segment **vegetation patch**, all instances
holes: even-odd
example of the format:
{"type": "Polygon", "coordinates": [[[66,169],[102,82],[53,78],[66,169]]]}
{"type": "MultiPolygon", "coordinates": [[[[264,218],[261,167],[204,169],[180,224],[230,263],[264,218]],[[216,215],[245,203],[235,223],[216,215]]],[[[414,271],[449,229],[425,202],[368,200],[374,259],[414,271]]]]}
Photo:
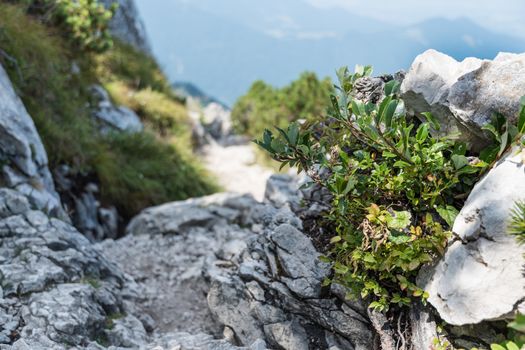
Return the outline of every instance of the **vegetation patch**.
{"type": "Polygon", "coordinates": [[[449,229],[470,190],[480,175],[489,166],[489,161],[468,157],[466,145],[443,137],[432,137],[430,133],[440,127],[428,112],[421,116],[424,121],[407,116],[404,112],[403,103],[397,96],[399,83],[393,80],[384,85],[385,98],[376,104],[363,102],[353,97],[353,87],[356,80],[371,73],[371,67],[361,67],[353,75],[345,68],[338,71],[340,84],[337,96],[332,96],[327,116],[321,120],[308,122],[301,125],[291,123],[286,130],[279,128],[276,135],[266,129],[262,140],[256,142],[276,160],[305,171],[315,182],[328,189],[333,195],[332,208],[325,219],[336,230],[331,240],[332,248],[327,260],[333,262],[334,277],[325,283],[336,282],[349,287],[349,297],[361,297],[370,301],[370,307],[384,312],[393,305],[404,306],[419,298],[425,299],[429,296],[415,284],[415,279],[421,266],[432,261],[443,253],[450,234],[449,229]]]}
{"type": "MultiPolygon", "coordinates": [[[[44,21],[41,14],[35,14],[35,0],[15,5],[0,0],[0,63],[7,71],[18,93],[35,123],[48,154],[51,169],[63,164],[70,166],[74,175],[99,181],[104,204],[115,205],[124,218],[128,219],[145,207],[169,201],[204,195],[216,191],[217,187],[192,154],[190,125],[182,99],[174,94],[156,62],[147,55],[119,42],[102,52],[85,48],[80,49],[67,35],[63,35],[63,28],[54,22],[44,21]],[[125,133],[105,135],[100,134],[92,122],[93,100],[90,89],[93,84],[101,84],[108,88],[114,101],[136,111],[144,122],[148,130],[144,133],[136,134],[125,133]]],[[[77,4],[91,4],[95,12],[89,14],[90,18],[101,15],[96,11],[97,1],[81,2],[77,4]]]]}
{"type": "Polygon", "coordinates": [[[329,101],[329,97],[333,90],[332,84],[329,78],[319,80],[315,74],[310,72],[305,72],[295,81],[280,89],[271,86],[262,81],[256,81],[251,87],[247,94],[238,100],[232,110],[232,121],[236,132],[256,138],[269,126],[284,128],[291,122],[301,119],[312,121],[318,119],[323,112],[326,105],[329,101]]]}

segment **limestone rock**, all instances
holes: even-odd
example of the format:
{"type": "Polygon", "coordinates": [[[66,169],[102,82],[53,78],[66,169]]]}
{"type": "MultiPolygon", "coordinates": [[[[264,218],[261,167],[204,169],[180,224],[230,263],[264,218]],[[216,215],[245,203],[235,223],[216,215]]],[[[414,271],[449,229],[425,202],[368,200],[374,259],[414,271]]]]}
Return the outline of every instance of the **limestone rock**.
{"type": "MultiPolygon", "coordinates": [[[[301,220],[286,206],[279,208],[256,202],[250,196],[219,194],[201,198],[167,204],[145,210],[130,223],[127,231],[133,234],[116,241],[106,241],[99,245],[100,249],[138,283],[126,287],[141,297],[135,303],[138,314],[150,313],[156,325],[155,331],[161,335],[163,331],[188,332],[194,336],[203,333],[220,338],[225,327],[227,338],[242,346],[257,349],[275,348],[296,349],[369,349],[373,341],[373,332],[369,324],[363,304],[344,301],[344,293],[336,293],[322,288],[322,282],[329,272],[329,266],[319,261],[317,252],[310,241],[301,231],[301,220]]],[[[157,342],[171,338],[173,334],[166,338],[157,338],[157,342]]]]}
{"type": "Polygon", "coordinates": [[[114,206],[102,207],[98,185],[92,182],[85,183],[85,179],[78,175],[72,173],[70,167],[65,164],[56,168],[53,173],[57,189],[60,194],[64,208],[69,212],[74,226],[87,237],[93,241],[98,241],[108,238],[117,238],[119,231],[119,222],[120,218],[117,210],[114,206]]]}
{"type": "Polygon", "coordinates": [[[61,207],[60,199],[54,188],[53,180],[48,168],[48,160],[46,152],[32,120],[19,98],[16,94],[4,69],[0,65],[0,161],[1,165],[0,184],[4,187],[13,188],[27,196],[34,207],[56,216],[66,218],[65,214],[61,207]]]}
{"type": "Polygon", "coordinates": [[[146,209],[133,219],[128,226],[127,232],[131,234],[141,234],[145,233],[154,234],[160,233],[167,234],[177,234],[185,231],[184,229],[196,226],[203,227],[211,227],[222,217],[232,220],[241,219],[246,217],[246,213],[250,211],[257,202],[249,195],[240,196],[235,194],[220,194],[178,202],[169,203],[155,207],[146,209]]]}
{"type": "Polygon", "coordinates": [[[286,174],[274,174],[267,180],[264,197],[266,201],[277,207],[281,207],[288,205],[293,209],[299,210],[302,198],[302,194],[299,190],[299,184],[293,176],[286,174]]]}
{"type": "Polygon", "coordinates": [[[143,131],[144,127],[140,119],[135,112],[128,108],[123,106],[116,106],[112,103],[106,90],[102,86],[94,85],[91,90],[95,98],[98,102],[97,107],[93,115],[100,125],[101,132],[106,133],[112,131],[140,132],[143,131]]]}
{"type": "Polygon", "coordinates": [[[202,113],[202,123],[207,132],[216,140],[220,141],[228,137],[232,132],[231,111],[220,104],[215,102],[212,102],[203,108],[202,113]]]}
{"type": "Polygon", "coordinates": [[[17,345],[13,348],[22,348],[25,343],[29,349],[65,349],[64,344],[80,345],[93,343],[101,337],[107,337],[107,320],[113,314],[125,312],[119,289],[124,277],[115,267],[111,265],[92,247],[87,239],[67,223],[46,216],[43,212],[30,210],[28,201],[18,192],[1,188],[0,193],[0,279],[0,320],[6,320],[0,324],[0,349],[6,349],[18,339],[17,345]]]}
{"type": "Polygon", "coordinates": [[[408,111],[418,116],[421,112],[431,112],[441,124],[440,133],[447,134],[460,132],[459,138],[469,143],[474,150],[480,150],[490,139],[482,132],[481,127],[490,121],[493,113],[500,113],[511,119],[515,119],[519,110],[520,99],[525,93],[525,54],[500,53],[493,61],[468,58],[460,63],[448,56],[434,50],[428,50],[416,58],[404,80],[401,89],[402,98],[408,111]]]}
{"type": "Polygon", "coordinates": [[[424,287],[430,294],[429,302],[434,306],[443,320],[452,325],[476,324],[486,320],[494,320],[506,317],[516,310],[525,297],[525,279],[523,272],[525,248],[517,243],[514,237],[507,234],[507,228],[515,202],[525,200],[525,173],[520,154],[514,149],[509,153],[475,186],[455,222],[453,229],[455,238],[450,244],[444,256],[432,270],[429,278],[423,278],[424,287]]]}
{"type": "Polygon", "coordinates": [[[102,0],[101,2],[107,7],[114,3],[118,3],[118,8],[110,23],[110,29],[113,35],[124,42],[131,45],[140,50],[147,53],[151,53],[151,48],[144,25],[141,19],[136,6],[134,0],[102,0]]]}

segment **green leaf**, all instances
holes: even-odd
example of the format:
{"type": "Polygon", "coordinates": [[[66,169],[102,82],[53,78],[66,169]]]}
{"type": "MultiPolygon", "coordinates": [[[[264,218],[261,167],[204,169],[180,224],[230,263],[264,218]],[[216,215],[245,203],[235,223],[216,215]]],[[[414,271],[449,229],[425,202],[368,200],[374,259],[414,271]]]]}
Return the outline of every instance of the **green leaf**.
{"type": "Polygon", "coordinates": [[[309,148],[305,145],[301,145],[303,144],[297,146],[298,151],[299,150],[306,156],[308,156],[310,152],[309,148]]]}
{"type": "Polygon", "coordinates": [[[460,155],[465,155],[467,150],[467,147],[466,143],[462,142],[458,142],[454,145],[453,154],[460,155]]]}
{"type": "Polygon", "coordinates": [[[482,150],[479,157],[482,160],[487,163],[490,163],[496,159],[499,150],[499,146],[495,145],[494,146],[490,146],[482,150]]]}
{"type": "Polygon", "coordinates": [[[458,170],[464,167],[469,164],[467,157],[460,155],[455,154],[451,156],[451,159],[453,162],[456,170],[458,170]]]}
{"type": "Polygon", "coordinates": [[[370,65],[366,65],[364,68],[363,76],[370,76],[373,72],[373,67],[370,65]]]}
{"type": "Polygon", "coordinates": [[[428,123],[430,123],[430,124],[434,130],[439,131],[440,129],[440,125],[439,123],[432,114],[433,113],[427,112],[422,112],[424,113],[420,113],[424,116],[428,123]]]}
{"type": "Polygon", "coordinates": [[[491,350],[506,350],[503,346],[496,344],[492,344],[491,346],[491,350]]]}
{"type": "Polygon", "coordinates": [[[401,84],[396,80],[392,80],[388,82],[387,82],[384,87],[384,91],[386,96],[389,96],[394,94],[398,91],[401,84]]]}
{"type": "Polygon", "coordinates": [[[361,116],[365,115],[364,104],[361,102],[356,100],[352,100],[351,104],[352,106],[352,112],[357,116],[361,116]]]}
{"type": "MultiPolygon", "coordinates": [[[[518,120],[518,131],[520,134],[524,134],[525,132],[525,104],[522,104],[521,107],[518,120]]],[[[522,102],[525,102],[523,99],[525,98],[523,96],[522,98],[522,102]]]]}
{"type": "Polygon", "coordinates": [[[448,205],[444,207],[439,207],[436,209],[441,218],[451,227],[454,225],[454,222],[459,212],[455,207],[448,205]]]}
{"type": "Polygon", "coordinates": [[[361,65],[357,64],[356,63],[354,70],[355,74],[361,76],[363,76],[365,72],[365,67],[361,65]]]}
{"type": "Polygon", "coordinates": [[[394,211],[394,214],[388,217],[387,220],[387,226],[392,229],[399,230],[405,229],[406,228],[410,225],[412,216],[410,212],[406,211],[394,211]]]}
{"type": "Polygon", "coordinates": [[[392,97],[390,96],[386,96],[381,102],[376,116],[378,124],[379,122],[383,123],[384,122],[383,117],[384,112],[386,108],[392,99],[392,97]]]}
{"type": "Polygon", "coordinates": [[[341,113],[339,104],[337,100],[336,96],[332,95],[330,96],[333,108],[333,110],[336,115],[334,116],[335,118],[340,120],[344,120],[343,116],[341,113]]]}
{"type": "Polygon", "coordinates": [[[334,244],[335,243],[339,242],[343,239],[342,238],[341,236],[334,236],[334,237],[330,239],[330,243],[334,244]]]}
{"type": "Polygon", "coordinates": [[[397,108],[399,101],[397,100],[393,100],[391,101],[390,101],[381,119],[382,119],[384,123],[387,128],[390,128],[392,124],[392,120],[395,112],[397,108]]]}
{"type": "Polygon", "coordinates": [[[401,235],[397,236],[391,235],[388,237],[389,241],[390,241],[395,244],[404,244],[410,241],[411,237],[406,235],[401,235]]]}
{"type": "Polygon", "coordinates": [[[363,258],[364,261],[370,263],[375,263],[377,262],[374,256],[370,253],[366,253],[363,258]]]}
{"type": "Polygon", "coordinates": [[[352,177],[349,178],[346,186],[343,192],[342,191],[342,195],[346,195],[355,188],[355,186],[358,182],[356,178],[352,176],[352,177]]]}
{"type": "Polygon", "coordinates": [[[427,138],[429,134],[429,125],[428,123],[424,123],[420,125],[416,133],[416,138],[420,143],[424,142],[427,138]]]}
{"type": "Polygon", "coordinates": [[[408,266],[408,269],[411,271],[413,271],[417,269],[420,265],[420,261],[416,259],[412,259],[414,260],[411,260],[408,266]]]}
{"type": "Polygon", "coordinates": [[[276,153],[280,153],[284,152],[285,148],[285,144],[279,139],[273,139],[271,143],[271,147],[276,153]]]}
{"type": "Polygon", "coordinates": [[[337,78],[338,76],[339,83],[341,87],[344,87],[345,81],[348,74],[348,67],[345,66],[340,68],[336,71],[337,78]]]}
{"type": "Polygon", "coordinates": [[[520,349],[517,344],[511,341],[510,341],[506,343],[507,349],[510,350],[520,350],[520,349]]]}
{"type": "Polygon", "coordinates": [[[500,147],[498,153],[498,157],[501,156],[507,147],[509,137],[509,133],[510,132],[506,131],[501,135],[501,142],[500,147]]]}
{"type": "Polygon", "coordinates": [[[509,327],[520,332],[525,333],[525,315],[521,314],[517,314],[516,317],[515,321],[512,322],[508,324],[508,328],[509,327]]]}
{"type": "Polygon", "coordinates": [[[299,127],[297,123],[291,123],[288,128],[288,132],[287,133],[290,144],[294,146],[298,143],[297,142],[299,134],[299,127]]]}

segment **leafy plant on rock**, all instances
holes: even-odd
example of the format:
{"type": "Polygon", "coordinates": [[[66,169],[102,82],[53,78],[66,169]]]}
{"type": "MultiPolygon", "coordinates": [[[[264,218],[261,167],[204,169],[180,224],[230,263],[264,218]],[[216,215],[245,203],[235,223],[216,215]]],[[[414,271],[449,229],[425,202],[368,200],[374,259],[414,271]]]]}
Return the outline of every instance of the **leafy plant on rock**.
{"type": "Polygon", "coordinates": [[[384,85],[385,97],[376,104],[363,102],[353,97],[353,86],[358,79],[371,74],[371,67],[358,67],[353,75],[345,67],[338,71],[339,84],[336,95],[332,96],[327,116],[316,122],[291,123],[286,130],[277,127],[277,135],[266,129],[261,140],[255,141],[283,166],[289,165],[307,173],[313,181],[329,189],[333,196],[332,208],[327,219],[336,228],[332,240],[333,248],[329,255],[334,267],[334,276],[329,282],[341,283],[349,288],[349,297],[369,298],[371,307],[379,311],[386,311],[391,304],[408,305],[414,297],[426,299],[428,295],[415,284],[416,275],[421,267],[443,253],[450,233],[448,229],[452,224],[464,199],[487,163],[476,158],[468,158],[466,145],[443,137],[433,137],[430,133],[440,128],[430,113],[422,114],[422,121],[405,115],[403,102],[397,96],[399,82],[392,80],[384,85]]]}

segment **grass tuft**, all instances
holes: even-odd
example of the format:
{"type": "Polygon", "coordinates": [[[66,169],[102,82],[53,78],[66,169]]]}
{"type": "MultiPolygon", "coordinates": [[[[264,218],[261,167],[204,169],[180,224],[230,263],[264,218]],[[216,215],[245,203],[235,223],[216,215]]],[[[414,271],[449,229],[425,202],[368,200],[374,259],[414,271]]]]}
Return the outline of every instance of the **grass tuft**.
{"type": "Polygon", "coordinates": [[[99,179],[103,203],[115,205],[124,219],[129,219],[143,208],[169,201],[204,195],[216,191],[217,187],[200,165],[191,150],[190,122],[182,99],[173,92],[155,60],[145,54],[117,41],[112,49],[100,54],[77,52],[70,45],[55,29],[42,23],[36,17],[28,16],[23,5],[12,5],[0,1],[0,63],[7,71],[17,91],[35,123],[48,154],[51,169],[63,164],[69,165],[77,176],[99,179]],[[105,86],[116,103],[127,106],[137,112],[148,129],[145,133],[136,134],[117,133],[105,136],[98,133],[91,119],[92,111],[90,89],[91,84],[101,84],[105,86]],[[80,73],[75,73],[74,66],[80,67],[80,73]]]}

